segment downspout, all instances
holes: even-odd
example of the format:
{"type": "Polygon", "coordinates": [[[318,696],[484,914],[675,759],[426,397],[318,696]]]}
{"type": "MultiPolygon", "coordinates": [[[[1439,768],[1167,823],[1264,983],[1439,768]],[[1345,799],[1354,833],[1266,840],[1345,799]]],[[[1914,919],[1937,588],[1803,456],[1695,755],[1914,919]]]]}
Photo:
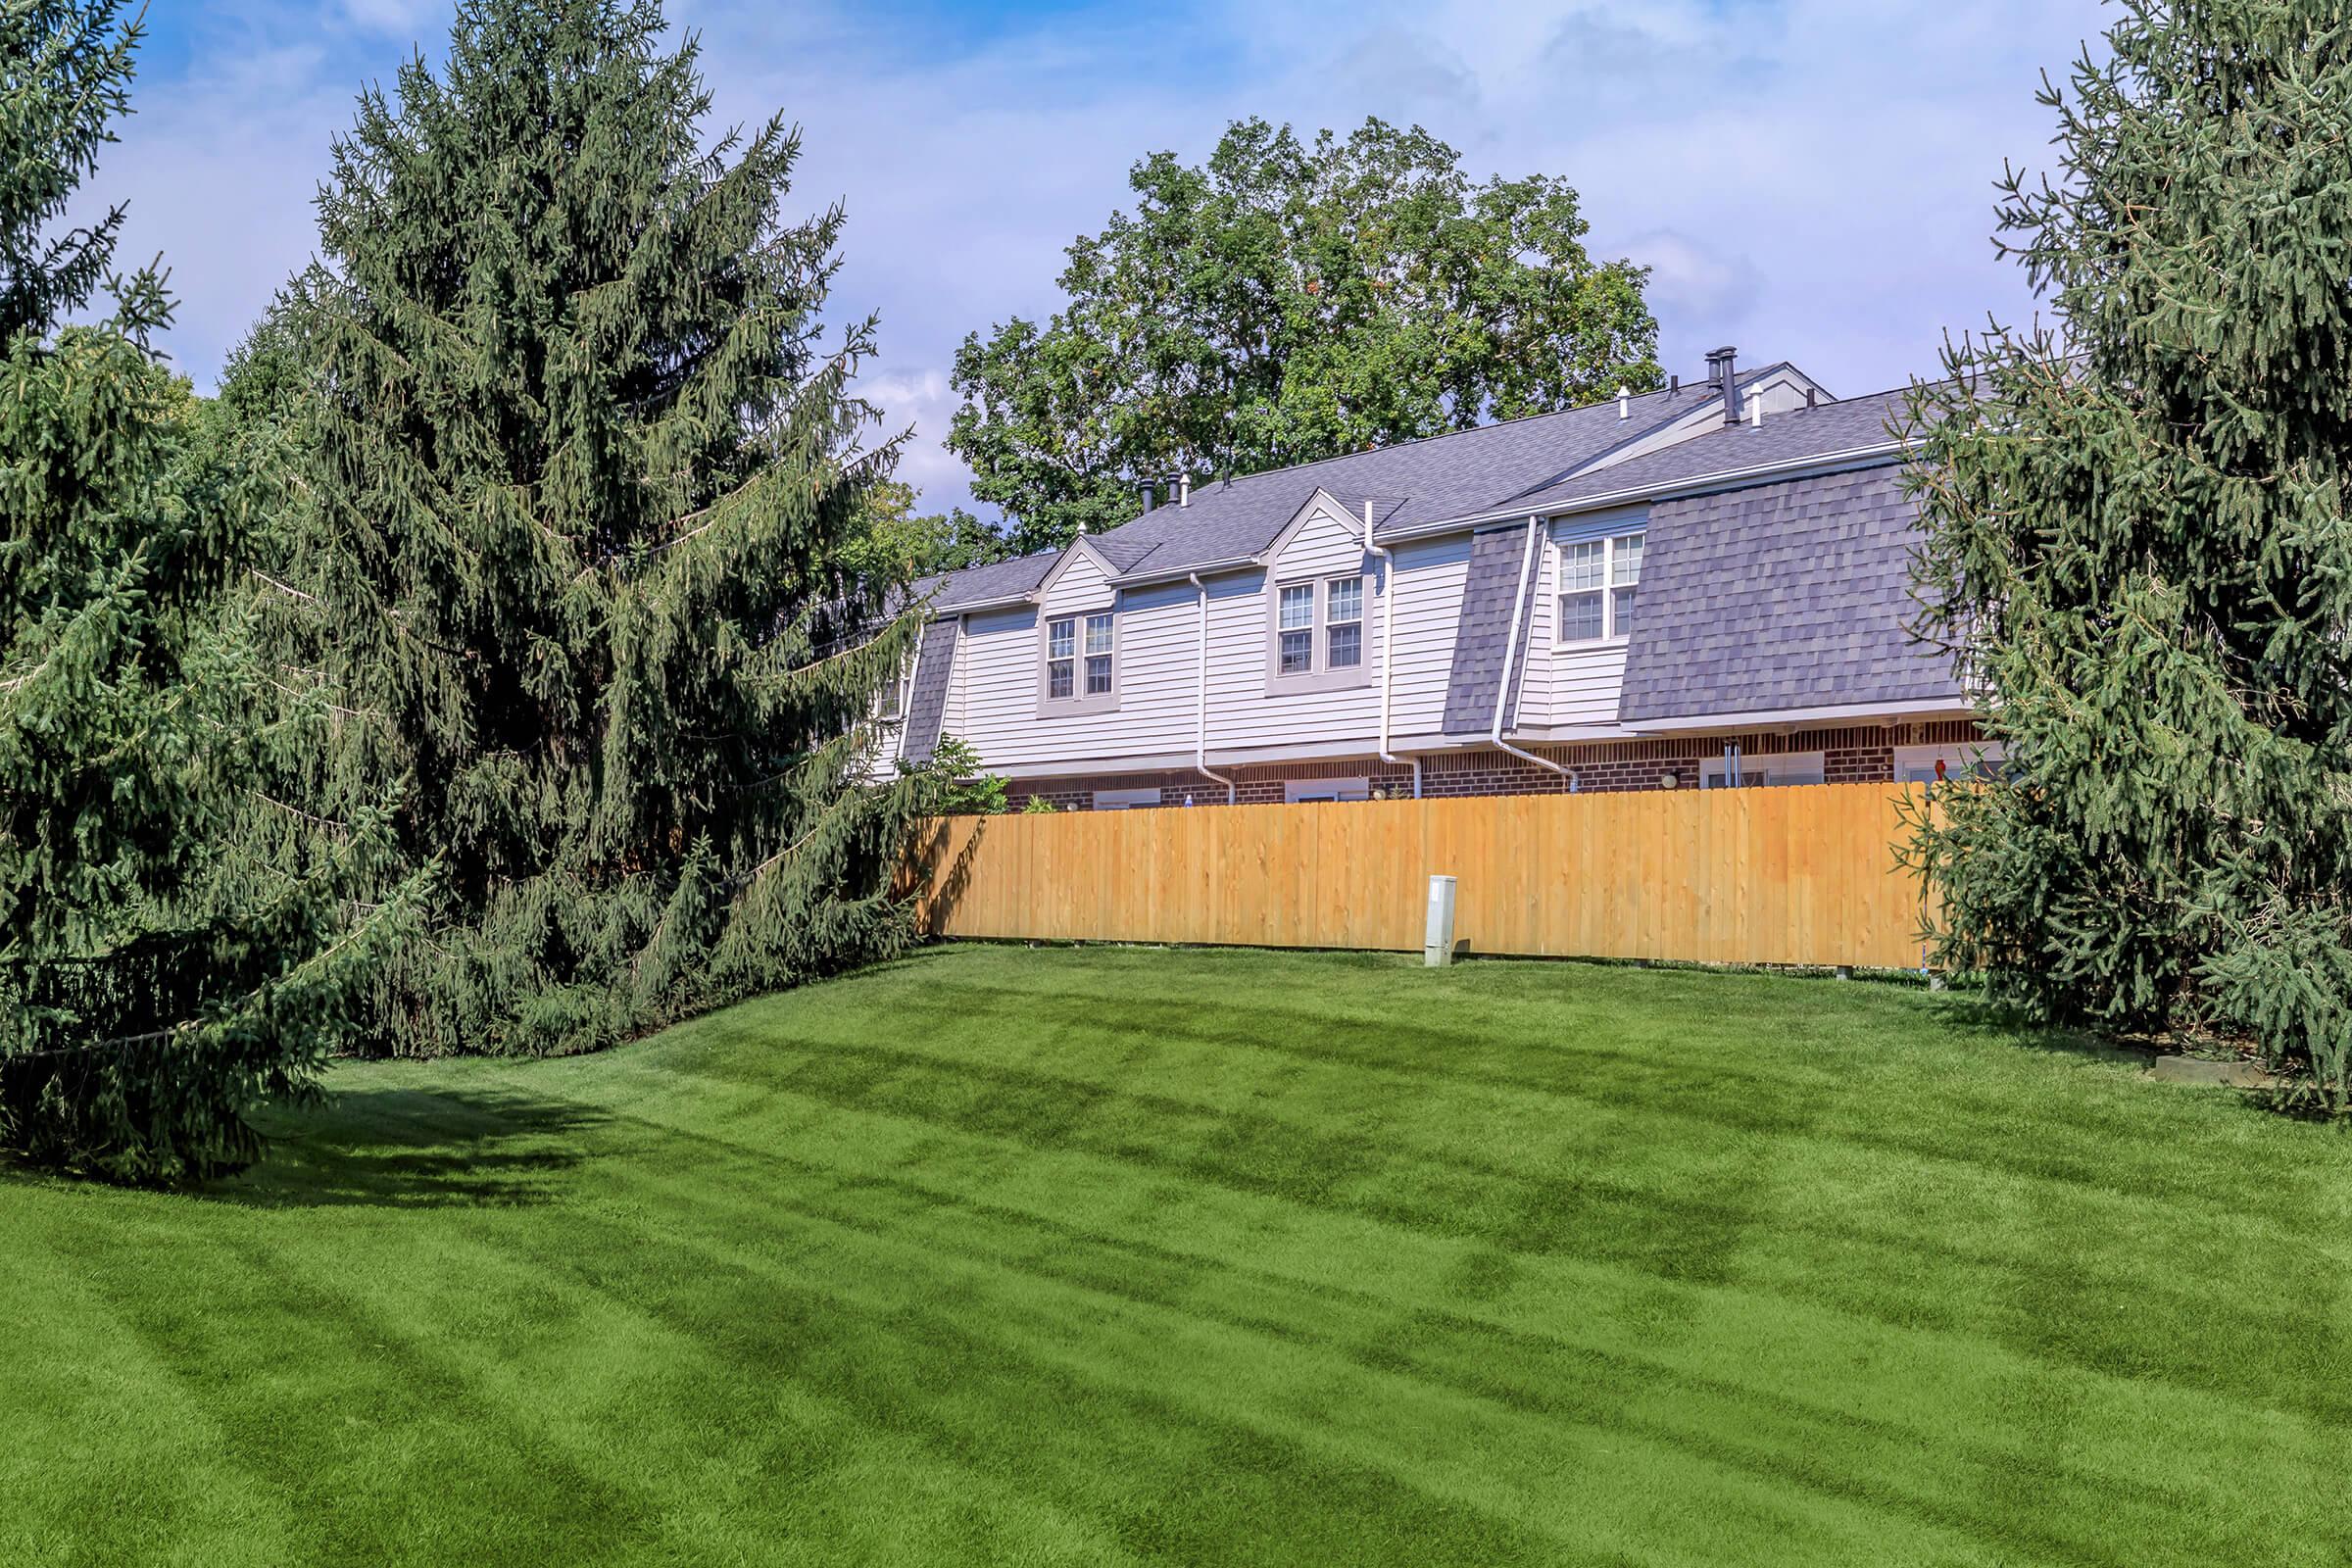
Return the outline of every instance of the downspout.
{"type": "Polygon", "coordinates": [[[1209,769],[1205,764],[1208,699],[1208,599],[1206,586],[1196,570],[1188,576],[1198,595],[1199,662],[1198,667],[1198,710],[1195,770],[1206,778],[1225,786],[1228,806],[1235,804],[1236,792],[1234,781],[1209,769]]]}
{"type": "MultiPolygon", "coordinates": [[[[1364,505],[1364,551],[1381,562],[1382,617],[1378,755],[1383,761],[1394,766],[1402,760],[1391,752],[1392,709],[1393,637],[1396,579],[1393,552],[1376,542],[1374,530],[1374,503],[1368,499],[1364,505]]],[[[1421,798],[1421,762],[1417,758],[1413,760],[1414,798],[1421,798]]]]}
{"type": "Polygon", "coordinates": [[[1510,755],[1515,756],[1561,775],[1573,778],[1569,768],[1511,744],[1502,739],[1523,627],[1523,618],[1541,517],[1530,515],[1522,566],[1516,583],[1509,634],[1490,737],[1491,744],[1510,755]]]}
{"type": "Polygon", "coordinates": [[[903,669],[893,674],[899,698],[899,711],[891,749],[893,766],[904,764],[908,713],[914,680],[920,673],[922,644],[931,622],[926,618],[923,635],[916,638],[911,670],[903,669]]]}

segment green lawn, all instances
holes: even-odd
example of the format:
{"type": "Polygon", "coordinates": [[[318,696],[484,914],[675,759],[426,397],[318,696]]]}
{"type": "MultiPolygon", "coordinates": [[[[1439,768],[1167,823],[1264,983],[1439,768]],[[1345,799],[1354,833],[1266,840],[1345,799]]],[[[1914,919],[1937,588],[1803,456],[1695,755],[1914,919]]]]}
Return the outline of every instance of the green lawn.
{"type": "Polygon", "coordinates": [[[2209,1091],[2145,1084],[2131,1063],[1991,1029],[1964,1002],[1883,985],[1582,965],[1482,962],[1433,974],[1392,956],[962,947],[738,1009],[595,1058],[348,1067],[264,1168],[200,1198],[0,1179],[0,1563],[2344,1563],[2352,1537],[2352,1142],[2209,1091]]]}

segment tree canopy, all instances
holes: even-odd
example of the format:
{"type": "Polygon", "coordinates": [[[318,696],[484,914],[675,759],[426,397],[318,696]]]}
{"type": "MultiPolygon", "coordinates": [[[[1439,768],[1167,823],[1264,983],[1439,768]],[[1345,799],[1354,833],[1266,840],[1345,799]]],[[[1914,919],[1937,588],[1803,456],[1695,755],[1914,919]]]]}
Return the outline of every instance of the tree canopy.
{"type": "Polygon", "coordinates": [[[896,446],[866,441],[875,414],[852,389],[873,323],[819,341],[843,217],[781,218],[799,144],[780,120],[702,143],[709,103],[693,37],[668,50],[653,0],[466,0],[441,70],[416,59],[399,73],[396,97],[366,91],[319,198],[321,270],[297,283],[283,336],[256,345],[249,368],[260,402],[295,355],[303,430],[272,622],[287,660],[317,668],[347,718],[317,781],[322,789],[403,787],[396,827],[407,864],[436,866],[446,897],[433,930],[387,970],[375,1001],[380,1040],[397,1051],[586,1049],[711,1004],[890,951],[906,932],[888,883],[915,786],[865,787],[872,715],[916,628],[884,612],[887,583],[844,564],[896,446]]]}
{"type": "Polygon", "coordinates": [[[2000,229],[2064,331],[1999,330],[1949,351],[1950,381],[1919,391],[1922,631],[1957,652],[1981,688],[1984,726],[2008,748],[2006,779],[1945,796],[1915,847],[1941,895],[1944,960],[1988,971],[1997,992],[2039,1017],[2137,1030],[2207,1024],[2251,1032],[2278,1057],[2307,1061],[2337,1109],[2352,1103],[2352,307],[2341,236],[2352,231],[2352,40],[2337,7],[2305,0],[2131,1],[2109,35],[2110,52],[2043,94],[2059,118],[2059,177],[2037,184],[2010,174],[2000,229]]]}
{"type": "Polygon", "coordinates": [[[1574,189],[1548,175],[1472,182],[1455,150],[1417,127],[1403,131],[1373,119],[1344,139],[1323,130],[1310,143],[1257,119],[1233,123],[1200,168],[1160,151],[1133,167],[1135,209],[1072,243],[1059,284],[1067,303],[1043,325],[1018,318],[965,339],[953,379],[961,400],[948,444],[975,469],[974,495],[1005,510],[1017,552],[1046,548],[1137,514],[1140,487],[1182,471],[1199,476],[1248,473],[1589,402],[1657,383],[1656,325],[1642,297],[1647,271],[1625,261],[1594,262],[1583,244],[1589,226],[1574,189]]]}

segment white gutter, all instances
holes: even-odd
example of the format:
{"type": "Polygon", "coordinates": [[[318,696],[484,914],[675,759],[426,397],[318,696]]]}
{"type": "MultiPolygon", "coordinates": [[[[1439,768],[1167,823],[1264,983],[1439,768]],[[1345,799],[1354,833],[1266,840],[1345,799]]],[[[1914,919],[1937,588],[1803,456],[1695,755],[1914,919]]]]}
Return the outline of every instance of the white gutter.
{"type": "Polygon", "coordinates": [[[1885,703],[1799,708],[1707,714],[1667,716],[1633,721],[1628,727],[1638,735],[1661,735],[1704,731],[1735,731],[1821,724],[1854,727],[1931,721],[1945,716],[1967,716],[1972,711],[1963,702],[1898,707],[1885,703]]]}
{"type": "MultiPolygon", "coordinates": [[[[1382,570],[1380,579],[1383,613],[1382,617],[1378,755],[1383,761],[1394,765],[1400,760],[1391,750],[1393,649],[1394,611],[1397,584],[1392,551],[1376,542],[1374,526],[1374,503],[1368,499],[1364,504],[1364,550],[1382,561],[1382,570]]],[[[1415,760],[1415,799],[1420,797],[1420,765],[1415,760]]]]}
{"type": "MultiPolygon", "coordinates": [[[[1733,480],[1788,477],[1818,468],[1830,469],[1870,459],[1897,455],[1910,449],[1913,443],[1894,441],[1717,471],[1665,482],[1630,486],[1614,491],[1558,502],[1544,508],[1548,514],[1562,515],[1582,512],[1601,510],[1639,500],[1668,499],[1715,488],[1733,480]]],[[[1529,514],[1525,501],[1513,507],[1389,530],[1386,536],[1392,540],[1404,540],[1452,532],[1486,523],[1503,521],[1529,514]]]]}
{"type": "Polygon", "coordinates": [[[1225,785],[1228,806],[1235,804],[1236,790],[1233,778],[1211,771],[1206,765],[1206,747],[1208,701],[1208,596],[1206,587],[1196,570],[1189,577],[1198,594],[1199,663],[1198,668],[1198,718],[1194,769],[1210,780],[1225,785]]]}
{"type": "Polygon", "coordinates": [[[1543,520],[1534,514],[1527,518],[1527,532],[1521,571],[1516,578],[1509,638],[1489,739],[1492,744],[1507,753],[1573,779],[1573,775],[1568,767],[1512,745],[1502,738],[1511,694],[1512,678],[1522,635],[1530,569],[1534,562],[1537,534],[1543,520]]]}
{"type": "Polygon", "coordinates": [[[1026,591],[1017,595],[1004,596],[994,599],[935,607],[940,613],[952,613],[958,616],[981,612],[1029,606],[1040,602],[1036,591],[1026,591]]]}
{"type": "Polygon", "coordinates": [[[1183,568],[1170,568],[1158,571],[1146,570],[1112,576],[1107,579],[1114,586],[1126,587],[1191,579],[1198,582],[1199,573],[1226,571],[1263,565],[1262,558],[1255,556],[1243,556],[1206,562],[1183,568]]]}

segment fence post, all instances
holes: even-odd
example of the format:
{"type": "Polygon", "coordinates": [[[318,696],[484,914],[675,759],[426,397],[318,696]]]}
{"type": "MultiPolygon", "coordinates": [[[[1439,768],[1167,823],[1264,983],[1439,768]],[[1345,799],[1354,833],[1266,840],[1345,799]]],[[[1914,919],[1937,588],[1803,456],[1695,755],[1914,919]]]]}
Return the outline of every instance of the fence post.
{"type": "Polygon", "coordinates": [[[1456,879],[1449,875],[1432,875],[1429,882],[1425,935],[1425,967],[1437,967],[1451,964],[1454,951],[1454,926],[1456,879]]]}

